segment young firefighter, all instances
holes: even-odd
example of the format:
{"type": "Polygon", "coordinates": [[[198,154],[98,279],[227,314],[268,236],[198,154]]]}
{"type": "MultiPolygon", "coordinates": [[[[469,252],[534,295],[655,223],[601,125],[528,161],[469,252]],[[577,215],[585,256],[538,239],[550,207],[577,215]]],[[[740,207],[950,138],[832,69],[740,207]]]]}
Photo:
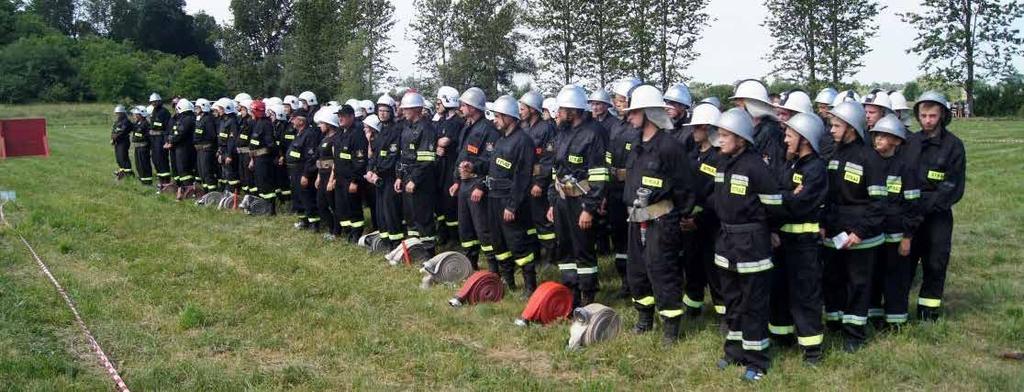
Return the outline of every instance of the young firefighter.
{"type": "Polygon", "coordinates": [[[436,229],[436,222],[434,216],[435,206],[437,202],[436,154],[437,132],[423,112],[426,102],[421,94],[409,91],[402,99],[401,108],[407,121],[401,135],[400,144],[400,161],[397,178],[394,184],[396,192],[403,193],[403,204],[408,236],[418,238],[425,243],[431,254],[433,255],[436,229]]]}
{"type": "MultiPolygon", "coordinates": [[[[292,200],[292,191],[284,156],[290,148],[290,144],[296,139],[296,130],[290,125],[284,104],[275,102],[267,105],[267,116],[272,119],[273,123],[276,156],[274,160],[273,173],[275,191],[278,196],[278,200],[282,203],[292,200]]],[[[295,203],[292,201],[292,209],[295,213],[295,203]]]]}
{"type": "Polygon", "coordinates": [[[166,146],[176,158],[172,161],[176,167],[175,181],[178,189],[176,197],[179,201],[194,195],[195,164],[196,154],[194,141],[196,122],[194,112],[194,105],[186,99],[180,98],[176,105],[176,112],[172,119],[171,131],[166,141],[166,146]]]}
{"type": "Polygon", "coordinates": [[[535,146],[535,157],[532,169],[532,185],[530,189],[530,209],[536,236],[540,244],[542,261],[553,265],[557,261],[556,250],[556,236],[551,223],[547,220],[545,215],[550,205],[548,199],[547,191],[551,182],[551,169],[554,157],[554,143],[555,131],[553,123],[542,119],[542,109],[543,97],[537,91],[529,91],[519,99],[520,126],[533,141],[535,146]]]}
{"type": "Polygon", "coordinates": [[[214,110],[218,113],[217,160],[221,167],[221,173],[220,180],[225,192],[229,192],[237,195],[239,191],[238,167],[237,138],[238,126],[236,114],[236,104],[228,98],[221,98],[213,104],[214,110]]]}
{"type": "Polygon", "coordinates": [[[873,322],[877,329],[889,328],[895,330],[908,321],[908,297],[916,267],[909,257],[913,235],[922,219],[919,206],[921,192],[917,184],[916,169],[913,162],[909,162],[904,146],[907,136],[906,129],[896,114],[888,114],[877,121],[870,131],[873,136],[874,147],[884,168],[887,192],[882,228],[885,238],[885,242],[878,251],[874,277],[872,284],[872,299],[869,317],[884,315],[884,324],[880,318],[873,322]]]}
{"type": "Polygon", "coordinates": [[[292,203],[298,214],[298,221],[293,225],[297,229],[309,228],[316,232],[320,221],[316,204],[316,191],[314,184],[317,174],[318,147],[321,138],[320,129],[308,126],[304,115],[296,115],[291,118],[291,127],[297,130],[295,139],[289,145],[285,157],[285,161],[293,194],[292,203]]]}
{"type": "Polygon", "coordinates": [[[114,113],[116,117],[115,121],[112,127],[111,138],[111,143],[114,147],[115,159],[118,166],[114,173],[116,179],[120,181],[125,177],[133,175],[132,170],[130,152],[131,143],[130,136],[134,130],[134,126],[129,119],[126,111],[123,105],[117,105],[114,109],[114,113]]]}
{"type": "Polygon", "coordinates": [[[363,129],[356,129],[354,110],[350,105],[343,105],[339,112],[339,130],[336,139],[334,161],[334,169],[330,182],[334,184],[335,208],[335,217],[339,222],[341,228],[350,243],[355,243],[362,235],[365,224],[363,206],[360,190],[360,179],[366,174],[368,143],[363,129]]]}
{"type": "Polygon", "coordinates": [[[374,187],[376,208],[374,217],[375,221],[374,225],[380,233],[380,237],[384,248],[390,249],[405,237],[405,232],[402,220],[402,208],[401,195],[394,187],[399,159],[399,144],[402,131],[395,122],[393,100],[388,96],[383,96],[378,99],[377,108],[377,115],[380,121],[379,130],[374,138],[370,147],[371,153],[365,178],[374,187]]]}
{"type": "Polygon", "coordinates": [[[962,141],[947,128],[951,120],[951,114],[945,98],[937,91],[924,92],[917,100],[913,110],[923,131],[911,134],[908,141],[911,148],[909,160],[918,164],[917,176],[921,191],[921,206],[924,219],[913,237],[911,259],[915,262],[920,259],[923,275],[918,301],[917,317],[922,320],[934,320],[939,317],[949,261],[953,223],[952,207],[962,198],[965,189],[966,169],[966,154],[962,141]]]}
{"type": "Polygon", "coordinates": [[[715,262],[718,267],[726,309],[725,322],[728,327],[724,348],[725,356],[717,363],[721,370],[734,363],[746,367],[743,378],[748,381],[758,381],[767,373],[770,359],[767,351],[770,345],[768,337],[769,302],[772,262],[772,248],[769,224],[769,208],[781,206],[782,196],[760,153],[753,150],[755,141],[753,120],[747,112],[740,108],[733,108],[722,114],[717,123],[721,157],[716,172],[715,185],[710,201],[721,222],[720,235],[716,242],[715,262]]]}
{"type": "Polygon", "coordinates": [[[269,215],[276,215],[276,203],[277,197],[275,175],[275,163],[277,159],[276,146],[274,135],[274,126],[272,120],[267,117],[266,104],[260,99],[251,104],[252,127],[250,132],[249,143],[250,158],[248,166],[253,176],[252,186],[250,192],[270,205],[269,215]]]}
{"type": "Polygon", "coordinates": [[[823,327],[821,319],[822,299],[822,267],[819,259],[820,249],[820,224],[823,204],[828,193],[828,180],[825,162],[820,157],[820,141],[826,136],[822,120],[816,115],[808,113],[795,113],[784,124],[787,161],[781,168],[777,180],[782,189],[782,207],[779,212],[780,227],[772,242],[776,242],[772,288],[770,300],[771,308],[769,331],[773,337],[784,342],[791,342],[795,333],[796,342],[803,350],[805,362],[812,365],[820,362],[822,355],[823,327]]]}
{"type": "MultiPolygon", "coordinates": [[[[619,297],[630,298],[629,282],[627,270],[627,239],[628,227],[626,219],[627,207],[620,196],[624,190],[624,181],[627,173],[628,157],[632,148],[637,142],[640,132],[625,118],[620,119],[608,114],[600,124],[605,128],[604,141],[607,145],[603,163],[609,167],[609,180],[606,185],[608,197],[599,210],[607,224],[596,227],[597,242],[600,246],[607,243],[607,238],[610,237],[615,261],[615,267],[621,279],[619,297]]],[[[617,110],[624,114],[628,108],[632,92],[641,82],[635,78],[625,78],[612,85],[613,101],[617,110]]],[[[591,102],[591,107],[597,114],[597,109],[601,109],[604,104],[591,102]]],[[[607,106],[602,109],[607,112],[607,106]]]]}
{"type": "Polygon", "coordinates": [[[463,125],[463,119],[458,115],[459,109],[459,92],[450,86],[442,86],[438,91],[435,106],[437,112],[434,123],[438,133],[438,168],[436,172],[438,185],[437,219],[438,225],[438,244],[443,245],[449,242],[458,242],[458,209],[457,198],[449,193],[449,185],[454,183],[460,142],[458,138],[463,125]]]}
{"type": "Polygon", "coordinates": [[[866,117],[861,103],[847,101],[839,104],[831,110],[831,135],[836,144],[834,153],[827,166],[829,174],[829,188],[825,211],[823,244],[826,248],[823,279],[826,320],[834,330],[840,322],[845,341],[844,351],[856,352],[867,341],[866,326],[870,300],[872,273],[877,247],[883,243],[884,237],[880,231],[883,217],[883,206],[886,195],[885,176],[876,153],[865,140],[866,117]]]}
{"type": "Polygon", "coordinates": [[[316,202],[319,218],[326,225],[324,239],[332,242],[340,232],[339,222],[335,217],[334,194],[335,190],[333,184],[330,183],[330,179],[333,174],[336,137],[337,131],[340,125],[336,107],[328,106],[318,109],[314,117],[322,135],[317,151],[317,174],[315,185],[317,192],[316,202]]]}
{"type": "Polygon", "coordinates": [[[152,93],[149,99],[151,106],[154,109],[149,113],[151,120],[150,122],[151,126],[148,131],[148,135],[151,152],[151,157],[159,183],[160,190],[171,182],[171,172],[168,151],[164,146],[169,135],[167,131],[171,125],[170,122],[171,116],[167,109],[163,107],[162,98],[156,93],[152,93]]]}
{"type": "Polygon", "coordinates": [[[535,153],[533,140],[519,126],[519,105],[515,98],[507,95],[498,98],[493,104],[494,122],[501,136],[495,142],[484,183],[487,188],[489,232],[501,275],[509,289],[515,290],[515,268],[521,268],[524,280],[523,298],[529,298],[537,286],[535,259],[536,239],[529,233],[533,227],[528,195],[532,182],[532,171],[535,153]]]}
{"type": "Polygon", "coordinates": [[[239,159],[238,166],[238,173],[241,189],[247,195],[251,194],[255,195],[257,190],[254,182],[253,173],[251,149],[250,136],[255,122],[253,118],[253,102],[251,99],[241,100],[236,96],[238,115],[237,120],[238,124],[237,141],[237,150],[239,159]]]}
{"type": "Polygon", "coordinates": [[[215,191],[217,187],[219,168],[216,161],[217,125],[216,117],[211,114],[211,104],[208,100],[200,98],[196,100],[197,117],[195,129],[194,142],[196,150],[197,175],[200,185],[197,197],[205,193],[215,191]]]}
{"type": "Polygon", "coordinates": [[[139,181],[145,185],[151,185],[153,178],[153,169],[150,156],[151,152],[148,135],[149,128],[149,124],[146,118],[145,108],[139,106],[131,110],[134,123],[131,135],[131,141],[134,152],[135,165],[137,172],[139,181]]]}
{"type": "Polygon", "coordinates": [[[499,135],[492,122],[484,117],[486,99],[484,93],[481,89],[474,87],[466,90],[460,97],[460,110],[463,114],[464,124],[459,134],[460,146],[458,152],[456,172],[457,181],[450,185],[449,193],[457,197],[458,208],[459,234],[462,250],[470,260],[474,269],[478,269],[479,253],[483,252],[488,261],[488,268],[493,272],[498,272],[498,264],[489,241],[489,234],[487,228],[487,200],[482,184],[489,166],[489,159],[499,135]]]}
{"type": "Polygon", "coordinates": [[[731,100],[750,114],[755,124],[755,142],[753,147],[767,164],[774,168],[783,164],[785,160],[785,148],[783,141],[783,134],[778,119],[768,95],[767,87],[759,80],[749,79],[740,82],[737,86],[731,100]]]}
{"type": "Polygon", "coordinates": [[[624,114],[632,127],[640,131],[640,137],[630,154],[623,192],[619,197],[628,208],[628,259],[627,272],[632,301],[639,314],[639,319],[633,330],[636,334],[653,330],[655,308],[663,321],[663,345],[673,345],[678,338],[681,317],[684,313],[681,265],[677,262],[683,242],[679,218],[690,214],[693,204],[689,164],[681,143],[667,132],[673,128],[662,93],[652,86],[642,85],[633,90],[630,105],[624,114]]]}
{"type": "Polygon", "coordinates": [[[596,246],[595,219],[605,197],[606,185],[610,180],[610,175],[604,159],[607,149],[600,125],[585,115],[587,106],[586,95],[581,88],[570,85],[564,87],[557,96],[561,129],[556,137],[555,156],[553,167],[553,189],[549,191],[549,201],[552,206],[547,213],[548,220],[554,223],[562,254],[568,255],[569,259],[559,264],[563,283],[574,291],[574,308],[588,305],[593,302],[599,288],[596,246]]]}

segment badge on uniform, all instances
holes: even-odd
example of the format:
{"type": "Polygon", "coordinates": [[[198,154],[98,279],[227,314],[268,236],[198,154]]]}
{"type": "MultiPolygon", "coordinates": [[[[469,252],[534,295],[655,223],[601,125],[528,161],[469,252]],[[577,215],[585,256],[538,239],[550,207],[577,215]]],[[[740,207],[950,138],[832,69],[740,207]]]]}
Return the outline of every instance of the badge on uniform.
{"type": "Polygon", "coordinates": [[[742,175],[735,174],[730,177],[730,193],[738,195],[745,195],[747,188],[749,184],[749,178],[742,175]]]}
{"type": "Polygon", "coordinates": [[[803,177],[802,174],[798,173],[793,173],[792,180],[793,183],[796,184],[801,185],[803,177]]]}
{"type": "Polygon", "coordinates": [[[398,150],[397,144],[391,144],[389,148],[389,151],[393,153],[393,152],[397,152],[398,150]]]}
{"type": "Polygon", "coordinates": [[[494,144],[491,142],[487,143],[486,143],[485,147],[486,151],[490,151],[489,152],[494,150],[494,144]]]}
{"type": "Polygon", "coordinates": [[[511,169],[512,165],[512,163],[500,157],[497,157],[495,163],[499,166],[506,169],[511,169]]]}
{"type": "Polygon", "coordinates": [[[467,144],[467,146],[466,148],[469,153],[474,154],[478,154],[479,152],[479,148],[476,146],[472,144],[467,144]]]}

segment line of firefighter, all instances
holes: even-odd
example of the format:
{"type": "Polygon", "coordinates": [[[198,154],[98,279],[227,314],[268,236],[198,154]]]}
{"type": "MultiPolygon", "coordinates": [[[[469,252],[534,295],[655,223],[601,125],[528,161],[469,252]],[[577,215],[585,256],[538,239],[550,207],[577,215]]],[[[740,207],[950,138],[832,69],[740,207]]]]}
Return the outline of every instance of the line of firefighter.
{"type": "Polygon", "coordinates": [[[682,315],[699,316],[707,287],[726,342],[718,367],[745,366],[744,379],[759,381],[769,369],[769,341],[801,347],[807,364],[820,362],[825,327],[842,333],[845,351],[856,351],[866,342],[869,321],[880,331],[896,329],[908,321],[908,298],[918,261],[924,273],[916,310],[919,320],[935,320],[940,314],[952,235],[952,207],[963,196],[966,158],[962,142],[947,129],[952,117],[945,98],[932,90],[921,95],[911,109],[900,92],[873,91],[866,96],[825,88],[813,99],[801,89],[782,93],[779,103],[770,102],[766,86],[756,79],[739,82],[730,100],[736,107],[723,112],[717,97],[694,103],[687,87],[680,83],[663,92],[632,77],[589,95],[579,86],[565,86],[554,99],[529,91],[518,100],[506,94],[490,104],[479,87],[460,93],[448,85],[438,90],[433,116],[422,94],[409,90],[397,104],[388,94],[373,102],[352,100],[320,107],[313,93],[254,101],[246,94],[214,101],[177,99],[173,117],[154,93],[149,108],[118,108],[112,136],[120,179],[132,174],[129,146],[134,148],[138,180],[147,183],[177,184],[179,198],[216,190],[254,194],[274,204],[275,198],[288,199],[299,220],[294,227],[324,232],[328,240],[344,234],[351,243],[372,225],[389,247],[411,237],[433,244],[457,244],[477,268],[479,256],[515,290],[515,269],[522,270],[526,297],[537,287],[537,262],[557,264],[562,282],[573,290],[575,307],[593,303],[598,289],[598,242],[609,241],[624,292],[638,311],[637,334],[653,330],[656,312],[662,319],[665,345],[677,341],[682,315]],[[906,129],[915,118],[922,131],[911,133],[906,129]],[[363,204],[370,208],[371,224],[365,224],[363,204]]]}

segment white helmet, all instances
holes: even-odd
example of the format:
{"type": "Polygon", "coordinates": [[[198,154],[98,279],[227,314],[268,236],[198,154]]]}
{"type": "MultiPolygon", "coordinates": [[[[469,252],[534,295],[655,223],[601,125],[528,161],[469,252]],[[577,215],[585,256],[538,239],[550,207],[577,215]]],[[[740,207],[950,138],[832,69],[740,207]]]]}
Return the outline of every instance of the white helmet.
{"type": "Polygon", "coordinates": [[[416,92],[407,92],[402,99],[400,108],[404,109],[407,108],[421,108],[426,106],[424,98],[422,95],[416,92]]]}
{"type": "Polygon", "coordinates": [[[830,106],[835,107],[844,102],[861,102],[861,96],[854,91],[850,90],[846,90],[837,94],[830,106]]]}
{"type": "Polygon", "coordinates": [[[195,106],[198,107],[201,112],[207,113],[211,111],[211,102],[208,100],[204,98],[200,98],[195,101],[195,106]]]}
{"type": "Polygon", "coordinates": [[[274,115],[275,119],[281,121],[286,120],[286,116],[284,112],[284,107],[283,103],[275,103],[277,104],[267,105],[267,111],[272,112],[274,115]]]}
{"type": "Polygon", "coordinates": [[[244,100],[242,101],[238,101],[238,106],[240,106],[246,108],[248,113],[252,114],[252,107],[253,101],[251,100],[244,100]]]}
{"type": "Polygon", "coordinates": [[[115,105],[114,112],[115,114],[120,113],[126,113],[125,107],[122,105],[117,105],[116,107],[115,105]]]}
{"type": "Polygon", "coordinates": [[[889,95],[883,90],[877,89],[862,97],[861,103],[865,105],[872,105],[884,108],[885,112],[890,112],[893,110],[891,101],[889,95]]]}
{"type": "Polygon", "coordinates": [[[543,104],[544,98],[539,92],[531,90],[525,93],[519,100],[519,102],[534,110],[538,112],[543,112],[543,104]]]}
{"type": "Polygon", "coordinates": [[[720,111],[722,107],[721,101],[717,97],[712,96],[703,99],[698,103],[705,103],[713,105],[714,107],[720,111]]]}
{"type": "Polygon", "coordinates": [[[149,97],[149,102],[162,101],[162,99],[160,95],[155,92],[153,92],[149,97]]]}
{"type": "Polygon", "coordinates": [[[813,114],[814,112],[810,98],[808,94],[802,90],[792,90],[782,94],[780,98],[780,104],[774,106],[794,112],[800,113],[813,114]]]}
{"type": "Polygon", "coordinates": [[[592,92],[588,97],[588,102],[599,102],[604,103],[610,106],[612,105],[611,98],[606,90],[602,88],[599,88],[592,92]]]}
{"type": "Polygon", "coordinates": [[[363,124],[379,132],[381,129],[381,122],[376,114],[372,114],[363,119],[363,124]]]}
{"type": "Polygon", "coordinates": [[[518,102],[512,95],[503,95],[494,101],[492,105],[491,111],[512,117],[518,120],[520,119],[518,102]]]}
{"type": "Polygon", "coordinates": [[[835,99],[835,98],[838,93],[835,89],[830,87],[827,87],[820,90],[817,94],[814,101],[816,103],[831,105],[835,99]]]}
{"type": "Polygon", "coordinates": [[[300,93],[298,97],[300,100],[304,100],[306,101],[308,105],[318,105],[317,97],[316,96],[313,92],[309,91],[305,91],[301,93],[300,93]]]}
{"type": "Polygon", "coordinates": [[[559,109],[556,98],[544,98],[543,102],[542,107],[549,112],[549,115],[554,116],[556,115],[559,109]]]}
{"type": "Polygon", "coordinates": [[[471,87],[462,93],[459,99],[459,101],[477,109],[482,111],[486,111],[486,96],[483,90],[477,87],[471,87]]]}
{"type": "Polygon", "coordinates": [[[188,99],[182,98],[177,101],[176,108],[177,112],[181,113],[184,112],[194,111],[194,106],[188,99]]]}
{"type": "Polygon", "coordinates": [[[131,108],[130,113],[134,115],[143,115],[143,113],[142,113],[144,109],[142,106],[136,106],[131,108]]]}
{"type": "Polygon", "coordinates": [[[665,98],[657,88],[649,85],[642,85],[633,89],[629,107],[625,111],[631,111],[639,109],[652,108],[665,108],[669,107],[665,103],[665,98]]]}
{"type": "Polygon", "coordinates": [[[213,105],[215,107],[219,107],[223,110],[225,114],[233,114],[237,113],[237,103],[229,98],[224,97],[217,100],[213,105]]]}
{"type": "Polygon", "coordinates": [[[263,99],[263,101],[268,107],[270,106],[277,105],[281,105],[283,104],[283,100],[281,98],[277,97],[269,97],[271,98],[267,98],[263,99]]]}
{"type": "Polygon", "coordinates": [[[390,107],[392,111],[395,109],[396,103],[394,99],[389,95],[388,94],[384,94],[377,99],[376,104],[377,106],[381,105],[385,105],[390,107]]]}
{"type": "Polygon", "coordinates": [[[892,106],[891,109],[895,111],[904,110],[910,110],[907,100],[901,91],[891,91],[889,95],[890,102],[892,106]]]}
{"type": "Polygon", "coordinates": [[[685,126],[708,125],[715,125],[721,115],[721,111],[712,103],[702,102],[704,103],[698,103],[693,109],[692,116],[689,123],[683,125],[685,126]]]}
{"type": "Polygon", "coordinates": [[[446,108],[459,108],[459,92],[455,88],[448,86],[443,86],[438,89],[436,98],[441,101],[442,105],[446,108]]]}
{"type": "Polygon", "coordinates": [[[367,100],[362,100],[358,102],[360,106],[363,110],[365,114],[364,115],[368,115],[374,112],[375,110],[375,105],[373,101],[367,100]]]}
{"type": "Polygon", "coordinates": [[[730,100],[739,99],[749,99],[771,104],[770,103],[767,87],[765,85],[762,81],[754,79],[748,79],[740,82],[736,87],[733,95],[729,98],[730,100]]]}
{"type": "Polygon", "coordinates": [[[751,116],[744,110],[740,108],[734,108],[722,113],[715,125],[720,130],[728,131],[744,139],[749,143],[754,144],[753,123],[751,116]]]}
{"type": "MultiPolygon", "coordinates": [[[[355,99],[349,99],[345,101],[344,105],[350,106],[353,110],[355,117],[362,117],[366,115],[366,114],[360,103],[360,101],[355,99]]],[[[339,106],[339,110],[341,105],[331,105],[329,102],[328,106],[339,106]]]]}
{"type": "Polygon", "coordinates": [[[689,108],[693,106],[693,101],[691,93],[687,86],[682,83],[678,83],[669,87],[664,94],[664,99],[684,105],[689,108]]]}
{"type": "Polygon", "coordinates": [[[303,108],[304,106],[300,100],[296,96],[288,95],[283,98],[283,103],[290,106],[292,110],[298,110],[303,108]]]}
{"type": "Polygon", "coordinates": [[[634,77],[628,77],[619,80],[614,83],[612,89],[612,93],[629,99],[631,91],[642,83],[638,78],[634,77]]]}
{"type": "Polygon", "coordinates": [[[339,118],[337,114],[337,108],[329,106],[318,109],[318,110],[314,115],[314,122],[319,123],[325,123],[331,125],[335,127],[340,127],[340,123],[339,118]]]}
{"type": "Polygon", "coordinates": [[[234,101],[238,102],[247,101],[251,101],[252,97],[248,94],[243,92],[244,93],[239,93],[234,97],[234,101]]]}
{"type": "Polygon", "coordinates": [[[151,104],[152,105],[147,106],[145,110],[146,116],[149,117],[153,114],[155,110],[155,106],[151,104]]]}
{"type": "Polygon", "coordinates": [[[556,103],[559,108],[566,108],[584,110],[590,109],[587,100],[587,96],[581,87],[574,85],[565,85],[556,97],[556,103]]]}

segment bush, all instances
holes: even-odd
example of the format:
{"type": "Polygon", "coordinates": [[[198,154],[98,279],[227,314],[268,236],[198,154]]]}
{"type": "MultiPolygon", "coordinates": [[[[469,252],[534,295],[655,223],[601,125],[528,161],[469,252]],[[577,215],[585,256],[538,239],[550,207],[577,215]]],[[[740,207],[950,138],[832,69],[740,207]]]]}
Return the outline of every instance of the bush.
{"type": "Polygon", "coordinates": [[[75,99],[79,94],[78,71],[73,62],[75,53],[73,40],[57,35],[49,35],[44,37],[22,38],[0,49],[0,102],[11,103],[25,103],[40,100],[57,99],[62,100],[75,99]]]}
{"type": "Polygon", "coordinates": [[[172,84],[172,88],[173,94],[193,100],[200,97],[206,97],[209,99],[215,99],[221,96],[227,95],[226,87],[226,83],[223,76],[218,70],[207,67],[195,57],[188,57],[182,61],[182,66],[172,84]]]}

